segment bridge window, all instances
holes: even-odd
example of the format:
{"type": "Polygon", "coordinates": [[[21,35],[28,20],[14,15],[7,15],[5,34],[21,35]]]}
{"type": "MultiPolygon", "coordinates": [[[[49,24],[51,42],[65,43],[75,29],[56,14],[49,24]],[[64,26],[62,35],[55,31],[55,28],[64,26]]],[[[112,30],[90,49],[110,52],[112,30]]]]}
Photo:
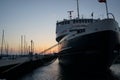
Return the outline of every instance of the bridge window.
{"type": "Polygon", "coordinates": [[[70,21],[64,21],[57,23],[57,25],[61,25],[70,24],[70,21]]]}
{"type": "Polygon", "coordinates": [[[77,33],[81,33],[85,32],[85,29],[81,29],[77,30],[77,33]]]}
{"type": "Polygon", "coordinates": [[[81,33],[85,32],[85,29],[72,29],[74,30],[70,30],[70,32],[76,31],[77,33],[81,33]]]}

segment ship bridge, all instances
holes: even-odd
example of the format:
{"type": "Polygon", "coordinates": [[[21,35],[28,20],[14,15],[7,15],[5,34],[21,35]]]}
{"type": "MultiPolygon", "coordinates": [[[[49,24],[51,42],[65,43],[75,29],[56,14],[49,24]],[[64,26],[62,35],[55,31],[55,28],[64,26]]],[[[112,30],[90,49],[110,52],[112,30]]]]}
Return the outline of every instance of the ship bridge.
{"type": "Polygon", "coordinates": [[[73,30],[79,29],[87,27],[88,24],[96,22],[100,20],[101,19],[81,19],[77,18],[79,19],[65,19],[62,21],[57,21],[56,26],[56,40],[59,42],[62,38],[68,34],[73,30]]]}

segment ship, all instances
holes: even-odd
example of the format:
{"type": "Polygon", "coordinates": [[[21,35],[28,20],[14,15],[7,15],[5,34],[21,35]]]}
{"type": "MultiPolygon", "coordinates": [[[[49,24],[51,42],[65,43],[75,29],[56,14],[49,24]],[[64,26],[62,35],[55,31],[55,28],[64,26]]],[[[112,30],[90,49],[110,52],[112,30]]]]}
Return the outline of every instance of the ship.
{"type": "Polygon", "coordinates": [[[97,18],[99,19],[94,19],[93,17],[93,13],[91,14],[91,18],[80,18],[79,15],[79,4],[78,0],[77,1],[77,14],[78,16],[76,18],[72,18],[72,12],[74,11],[68,11],[70,15],[70,18],[68,19],[64,19],[61,21],[57,21],[56,24],[56,40],[58,43],[59,49],[58,56],[59,64],[65,67],[70,68],[68,67],[80,68],[84,70],[105,70],[109,69],[110,67],[114,62],[119,54],[120,46],[120,29],[118,23],[115,19],[114,15],[112,13],[108,13],[107,2],[106,0],[99,0],[99,2],[107,4],[106,5],[106,11],[107,17],[103,19],[97,18]],[[112,17],[110,18],[109,16],[111,15],[112,17]]]}

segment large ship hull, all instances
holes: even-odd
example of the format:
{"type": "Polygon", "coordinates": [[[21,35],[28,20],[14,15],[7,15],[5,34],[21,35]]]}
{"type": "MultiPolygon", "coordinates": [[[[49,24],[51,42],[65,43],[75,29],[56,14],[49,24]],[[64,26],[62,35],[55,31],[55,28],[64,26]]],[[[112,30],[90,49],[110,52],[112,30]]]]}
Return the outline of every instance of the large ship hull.
{"type": "Polygon", "coordinates": [[[118,37],[119,33],[118,32],[110,30],[105,30],[107,31],[101,31],[93,33],[80,36],[74,38],[66,41],[63,41],[62,45],[61,43],[60,45],[61,49],[60,54],[58,60],[59,58],[59,63],[64,66],[69,66],[67,67],[74,66],[80,68],[84,70],[101,70],[108,69],[112,64],[116,58],[119,54],[119,35],[118,37]]]}

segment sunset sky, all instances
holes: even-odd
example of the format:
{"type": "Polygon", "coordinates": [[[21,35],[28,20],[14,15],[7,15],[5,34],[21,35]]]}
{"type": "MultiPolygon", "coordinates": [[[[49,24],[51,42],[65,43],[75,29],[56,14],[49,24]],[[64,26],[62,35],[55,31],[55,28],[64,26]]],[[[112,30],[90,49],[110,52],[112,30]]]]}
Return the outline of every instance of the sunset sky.
{"type": "MultiPolygon", "coordinates": [[[[40,52],[38,51],[43,50],[57,43],[55,39],[56,35],[55,33],[56,25],[56,21],[58,20],[68,19],[68,15],[67,11],[73,10],[74,11],[73,16],[75,18],[77,14],[76,13],[76,0],[0,0],[0,43],[1,45],[2,32],[3,28],[5,32],[5,40],[8,44],[10,49],[17,50],[20,48],[21,35],[25,35],[26,39],[27,45],[30,45],[30,41],[33,40],[34,42],[35,50],[38,50],[35,52],[40,52]]],[[[80,13],[80,17],[89,18],[91,18],[91,13],[94,12],[94,18],[101,18],[101,19],[106,17],[105,4],[103,3],[99,3],[98,0],[79,0],[80,13]]],[[[108,4],[109,12],[114,14],[115,17],[119,24],[120,24],[120,8],[119,10],[120,4],[120,0],[108,0],[108,4]]]]}

